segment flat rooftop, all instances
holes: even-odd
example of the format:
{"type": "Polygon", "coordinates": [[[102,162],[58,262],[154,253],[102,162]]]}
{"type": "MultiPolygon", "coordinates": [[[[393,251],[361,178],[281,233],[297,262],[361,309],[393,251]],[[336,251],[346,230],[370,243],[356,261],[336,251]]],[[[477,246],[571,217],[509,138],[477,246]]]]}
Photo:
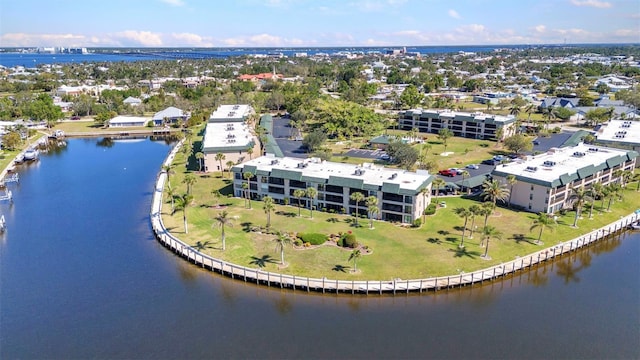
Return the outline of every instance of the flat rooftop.
{"type": "Polygon", "coordinates": [[[250,105],[244,104],[238,104],[234,105],[220,105],[211,115],[209,119],[210,122],[214,121],[217,122],[240,121],[244,120],[246,116],[252,113],[253,109],[250,105]]]}
{"type": "Polygon", "coordinates": [[[253,136],[248,127],[245,123],[233,122],[223,123],[217,122],[207,124],[203,141],[203,150],[212,151],[222,151],[226,148],[234,151],[238,148],[247,148],[253,141],[253,136]]]}
{"type": "Polygon", "coordinates": [[[304,159],[288,157],[276,158],[277,157],[267,155],[244,162],[241,166],[255,166],[258,171],[262,170],[271,173],[274,169],[298,172],[307,177],[329,180],[330,177],[337,177],[345,179],[351,179],[362,182],[369,185],[381,186],[385,183],[398,185],[400,189],[415,191],[419,190],[425,182],[429,183],[431,179],[431,175],[425,170],[420,170],[414,172],[398,169],[388,168],[370,163],[365,163],[357,165],[324,161],[318,158],[312,158],[304,159]]]}
{"type": "Polygon", "coordinates": [[[548,152],[538,155],[530,156],[525,160],[517,160],[513,162],[497,166],[493,172],[493,174],[501,176],[514,175],[521,179],[530,179],[534,182],[553,183],[560,179],[563,175],[572,175],[581,173],[580,176],[582,178],[593,174],[598,168],[608,164],[612,167],[620,163],[621,159],[627,160],[629,151],[579,143],[579,145],[561,148],[552,148],[548,152]]]}
{"type": "Polygon", "coordinates": [[[607,123],[602,125],[595,135],[598,140],[602,141],[626,143],[637,145],[640,145],[640,121],[620,120],[612,120],[607,123]]]}
{"type": "Polygon", "coordinates": [[[405,111],[406,114],[417,114],[415,115],[430,114],[442,118],[452,118],[458,120],[471,120],[482,121],[489,120],[498,123],[510,123],[515,121],[515,117],[513,115],[505,116],[501,115],[487,114],[480,112],[466,112],[454,111],[446,109],[423,109],[419,108],[405,111]]]}

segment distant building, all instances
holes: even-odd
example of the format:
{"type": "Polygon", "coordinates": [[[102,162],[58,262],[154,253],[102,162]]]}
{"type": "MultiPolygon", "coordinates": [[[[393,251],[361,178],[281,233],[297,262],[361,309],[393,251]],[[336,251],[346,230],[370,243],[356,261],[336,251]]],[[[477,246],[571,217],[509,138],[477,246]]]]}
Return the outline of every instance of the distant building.
{"type": "Polygon", "coordinates": [[[157,126],[167,125],[174,124],[181,124],[185,122],[189,118],[189,114],[180,109],[173,107],[169,107],[165,109],[154,114],[152,118],[154,125],[157,126]]]}
{"type": "Polygon", "coordinates": [[[205,171],[222,171],[226,169],[226,162],[231,161],[235,164],[241,162],[248,160],[252,155],[260,156],[259,151],[260,147],[247,123],[248,117],[254,113],[253,108],[249,105],[220,105],[218,109],[211,114],[206,127],[202,145],[202,150],[204,157],[205,171]],[[225,158],[222,162],[222,169],[220,165],[221,162],[215,159],[218,153],[222,153],[225,158]]]}
{"type": "Polygon", "coordinates": [[[415,127],[421,132],[432,133],[436,134],[442,129],[446,128],[452,131],[455,136],[478,139],[495,139],[499,133],[499,129],[502,129],[502,139],[510,136],[515,133],[515,117],[478,113],[456,112],[448,110],[433,110],[413,109],[411,110],[403,111],[399,113],[399,128],[406,130],[410,130],[415,127]]]}
{"type": "Polygon", "coordinates": [[[125,104],[127,104],[134,107],[139,106],[141,103],[142,105],[142,100],[134,97],[133,97],[130,96],[123,100],[124,105],[125,104]]]}
{"type": "Polygon", "coordinates": [[[511,197],[511,204],[531,212],[553,213],[572,206],[571,187],[578,188],[584,187],[588,189],[595,183],[607,184],[620,181],[620,177],[615,175],[617,170],[634,170],[636,163],[637,152],[590,145],[581,143],[575,146],[566,147],[559,149],[553,148],[546,153],[530,157],[524,161],[517,161],[497,166],[491,174],[493,179],[506,184],[506,176],[514,175],[517,181],[513,186],[511,197]]]}
{"type": "Polygon", "coordinates": [[[595,133],[597,143],[618,148],[622,148],[631,149],[640,152],[640,121],[620,120],[612,120],[601,125],[595,133]]]}
{"type": "Polygon", "coordinates": [[[142,127],[146,126],[151,119],[143,117],[127,116],[117,116],[108,121],[110,127],[142,127]]]}
{"type": "Polygon", "coordinates": [[[367,208],[364,202],[357,204],[349,197],[355,192],[361,192],[365,197],[372,196],[377,198],[380,211],[376,218],[388,221],[411,223],[422,216],[424,210],[431,200],[431,184],[433,177],[423,170],[413,172],[367,164],[358,165],[329,162],[315,158],[303,159],[286,157],[278,158],[271,156],[263,156],[233,167],[234,177],[234,194],[238,197],[245,195],[242,185],[246,181],[243,177],[243,173],[248,172],[255,175],[249,182],[250,198],[260,199],[269,194],[277,203],[298,203],[293,194],[296,189],[305,190],[310,187],[317,189],[317,197],[312,200],[305,198],[300,199],[302,206],[306,207],[313,206],[320,210],[327,211],[355,213],[357,205],[359,215],[367,215],[367,208]]]}

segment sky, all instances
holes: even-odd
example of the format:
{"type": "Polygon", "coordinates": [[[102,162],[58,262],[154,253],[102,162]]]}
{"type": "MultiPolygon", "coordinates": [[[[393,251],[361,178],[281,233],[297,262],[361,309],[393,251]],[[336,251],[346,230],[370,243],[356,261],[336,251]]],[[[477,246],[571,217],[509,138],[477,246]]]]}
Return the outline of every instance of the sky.
{"type": "Polygon", "coordinates": [[[0,0],[0,47],[313,47],[484,45],[614,43],[640,43],[640,0],[106,0],[0,0]]]}

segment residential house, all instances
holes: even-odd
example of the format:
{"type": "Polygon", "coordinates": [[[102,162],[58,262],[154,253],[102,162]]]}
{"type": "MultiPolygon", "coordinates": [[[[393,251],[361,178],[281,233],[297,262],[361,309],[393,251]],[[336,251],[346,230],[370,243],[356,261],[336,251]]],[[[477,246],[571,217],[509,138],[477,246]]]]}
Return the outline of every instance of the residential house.
{"type": "Polygon", "coordinates": [[[133,107],[136,107],[142,104],[142,100],[141,99],[130,96],[123,100],[123,104],[125,104],[129,105],[133,107]]]}
{"type": "Polygon", "coordinates": [[[155,126],[159,126],[171,124],[182,124],[189,118],[189,114],[180,109],[173,107],[169,107],[165,109],[154,114],[152,118],[153,122],[155,126]]]}
{"type": "Polygon", "coordinates": [[[108,121],[109,126],[110,128],[117,127],[142,127],[146,126],[151,119],[146,117],[124,116],[116,116],[108,121]]]}

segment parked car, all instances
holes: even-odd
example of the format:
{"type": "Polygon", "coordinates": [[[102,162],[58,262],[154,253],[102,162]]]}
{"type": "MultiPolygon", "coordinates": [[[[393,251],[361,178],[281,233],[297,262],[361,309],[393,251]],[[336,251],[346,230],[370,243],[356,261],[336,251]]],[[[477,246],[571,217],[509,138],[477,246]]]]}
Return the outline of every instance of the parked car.
{"type": "Polygon", "coordinates": [[[73,116],[69,119],[74,120],[79,120],[82,118],[79,116],[73,116]]]}
{"type": "Polygon", "coordinates": [[[453,177],[457,175],[457,172],[452,170],[453,169],[444,169],[439,171],[439,174],[444,176],[453,177]]]}
{"type": "Polygon", "coordinates": [[[479,165],[475,164],[470,164],[466,166],[466,168],[471,169],[479,169],[479,165]]]}
{"type": "Polygon", "coordinates": [[[500,161],[493,159],[482,160],[482,164],[491,165],[496,165],[500,163],[500,161]]]}

